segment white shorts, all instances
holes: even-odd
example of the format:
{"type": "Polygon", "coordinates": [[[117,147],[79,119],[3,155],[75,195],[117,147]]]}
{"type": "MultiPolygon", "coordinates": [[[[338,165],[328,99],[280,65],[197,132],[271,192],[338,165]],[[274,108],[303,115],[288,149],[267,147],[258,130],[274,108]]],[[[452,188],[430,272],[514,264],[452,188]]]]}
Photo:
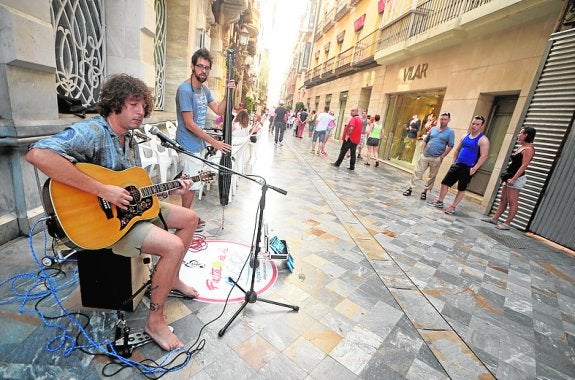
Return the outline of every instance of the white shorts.
{"type": "Polygon", "coordinates": [[[503,184],[509,187],[507,188],[521,190],[525,185],[527,181],[527,177],[526,175],[522,175],[524,176],[520,176],[511,186],[509,183],[506,182],[503,184]]]}
{"type": "MultiPolygon", "coordinates": [[[[198,175],[202,170],[204,163],[198,159],[190,156],[184,153],[178,153],[179,159],[179,168],[178,172],[181,172],[183,175],[194,176],[198,175]]],[[[199,181],[193,183],[189,190],[196,191],[200,189],[203,182],[199,181]]],[[[203,158],[203,151],[198,153],[193,153],[203,158]]]]}

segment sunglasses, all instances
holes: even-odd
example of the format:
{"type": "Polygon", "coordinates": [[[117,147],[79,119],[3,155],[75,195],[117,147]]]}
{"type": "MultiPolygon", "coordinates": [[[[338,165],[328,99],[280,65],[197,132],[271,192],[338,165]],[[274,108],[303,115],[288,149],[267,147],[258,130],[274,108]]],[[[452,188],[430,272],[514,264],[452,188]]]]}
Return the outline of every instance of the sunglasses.
{"type": "Polygon", "coordinates": [[[441,116],[446,116],[450,118],[450,113],[448,112],[444,112],[439,115],[441,116]]]}
{"type": "Polygon", "coordinates": [[[472,118],[474,119],[481,120],[484,124],[485,120],[484,117],[480,115],[476,115],[472,118]]]}

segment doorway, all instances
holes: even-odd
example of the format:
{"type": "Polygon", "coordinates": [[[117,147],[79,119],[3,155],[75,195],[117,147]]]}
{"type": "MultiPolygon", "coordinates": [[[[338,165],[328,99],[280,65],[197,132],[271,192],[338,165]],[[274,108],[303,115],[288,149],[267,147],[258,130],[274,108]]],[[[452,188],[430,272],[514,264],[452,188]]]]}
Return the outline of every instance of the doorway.
{"type": "Polygon", "coordinates": [[[336,126],[335,133],[332,133],[331,137],[336,140],[339,140],[342,132],[342,124],[344,123],[345,113],[348,95],[348,91],[345,91],[340,93],[339,98],[339,111],[336,123],[336,126]]]}
{"type": "Polygon", "coordinates": [[[473,177],[468,186],[468,190],[479,195],[484,195],[487,186],[495,166],[496,161],[499,154],[513,114],[518,100],[518,95],[508,95],[504,96],[498,96],[494,97],[491,111],[489,116],[486,121],[486,126],[484,133],[488,138],[490,142],[490,148],[488,158],[473,177]]]}

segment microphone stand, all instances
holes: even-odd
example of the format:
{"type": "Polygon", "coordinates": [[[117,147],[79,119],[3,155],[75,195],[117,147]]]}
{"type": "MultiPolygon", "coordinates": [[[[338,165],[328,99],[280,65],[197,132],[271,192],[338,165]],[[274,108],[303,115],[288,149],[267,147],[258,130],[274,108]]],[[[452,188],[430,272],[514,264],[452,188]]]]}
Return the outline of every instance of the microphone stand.
{"type": "Polygon", "coordinates": [[[256,274],[256,270],[259,265],[259,258],[263,221],[263,216],[265,208],[266,191],[270,189],[286,196],[287,191],[277,187],[267,184],[264,178],[259,177],[259,179],[236,171],[219,164],[209,161],[190,152],[179,146],[176,146],[167,141],[162,140],[161,144],[166,147],[170,148],[198,159],[212,167],[219,168],[219,170],[230,174],[234,174],[258,184],[261,188],[261,194],[258,208],[256,240],[255,245],[251,247],[249,260],[250,266],[252,269],[250,285],[250,289],[246,291],[231,277],[227,279],[240,289],[245,295],[243,303],[232,317],[218,333],[219,338],[223,336],[228,328],[241,312],[248,304],[257,302],[258,300],[263,302],[292,309],[294,311],[299,311],[299,306],[282,303],[258,297],[257,293],[254,289],[256,274]]]}

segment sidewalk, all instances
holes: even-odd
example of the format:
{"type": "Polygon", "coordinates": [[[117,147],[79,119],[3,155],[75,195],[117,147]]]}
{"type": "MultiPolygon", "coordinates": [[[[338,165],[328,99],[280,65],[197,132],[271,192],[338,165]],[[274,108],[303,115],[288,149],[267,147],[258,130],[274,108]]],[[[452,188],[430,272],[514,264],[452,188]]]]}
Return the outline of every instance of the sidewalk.
{"type": "MultiPolygon", "coordinates": [[[[295,259],[295,273],[282,272],[273,287],[264,293],[265,298],[300,306],[299,313],[261,302],[249,304],[220,339],[216,334],[241,304],[229,304],[222,318],[204,329],[205,347],[181,370],[165,375],[166,379],[438,379],[566,379],[575,377],[575,258],[517,230],[501,231],[479,220],[482,215],[479,206],[464,199],[454,216],[428,206],[416,196],[402,196],[410,175],[385,164],[367,167],[359,160],[354,171],[330,166],[339,151],[339,142],[330,143],[327,159],[309,154],[310,138],[296,139],[287,130],[283,147],[273,147],[273,137],[263,133],[258,142],[258,160],[253,171],[266,179],[268,184],[288,190],[287,197],[268,189],[264,219],[274,233],[286,240],[295,259]]],[[[0,311],[0,378],[30,379],[39,377],[99,379],[105,361],[76,351],[66,358],[62,351],[48,352],[44,346],[55,335],[35,315],[17,313],[18,304],[4,304],[11,293],[8,284],[2,284],[0,311]]],[[[250,243],[261,188],[242,178],[233,201],[222,210],[216,185],[196,204],[198,213],[207,221],[207,236],[250,243]]],[[[201,326],[222,312],[222,304],[172,300],[166,305],[168,317],[185,344],[192,344],[201,326]]],[[[3,265],[0,269],[1,282],[17,273],[37,273],[26,238],[0,247],[3,265]]],[[[112,311],[87,311],[95,335],[102,339],[111,333],[116,314],[112,311]]],[[[165,353],[152,343],[137,349],[135,358],[160,360],[165,353]]],[[[144,324],[147,310],[143,301],[134,313],[127,313],[128,323],[137,330],[144,324]]],[[[62,290],[64,303],[77,304],[77,288],[62,290]]],[[[112,378],[144,378],[135,369],[127,369],[112,378]]],[[[34,238],[39,256],[43,249],[42,233],[34,238]]],[[[62,266],[67,275],[73,273],[73,262],[62,266]]]]}

